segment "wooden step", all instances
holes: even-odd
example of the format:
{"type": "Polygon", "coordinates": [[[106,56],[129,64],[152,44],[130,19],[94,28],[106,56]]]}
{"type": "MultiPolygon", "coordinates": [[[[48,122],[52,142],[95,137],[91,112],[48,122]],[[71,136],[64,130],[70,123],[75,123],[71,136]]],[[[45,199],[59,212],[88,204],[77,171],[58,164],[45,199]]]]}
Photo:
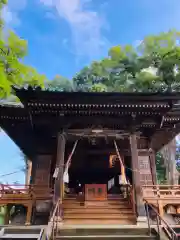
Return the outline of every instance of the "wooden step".
{"type": "Polygon", "coordinates": [[[85,214],[81,213],[69,214],[65,212],[64,211],[63,218],[66,219],[135,219],[135,215],[133,215],[132,213],[126,214],[128,213],[124,214],[104,214],[100,213],[96,214],[92,213],[85,214]]]}
{"type": "Polygon", "coordinates": [[[64,226],[69,225],[134,225],[136,224],[136,220],[132,219],[65,219],[63,220],[63,224],[64,226]]]}
{"type": "Polygon", "coordinates": [[[105,211],[109,209],[116,209],[120,210],[125,209],[123,210],[132,209],[132,207],[131,206],[127,204],[113,205],[95,205],[97,204],[93,205],[86,205],[70,204],[63,204],[63,208],[64,210],[71,209],[69,210],[74,209],[84,209],[84,210],[88,209],[92,210],[93,209],[97,210],[96,209],[104,210],[105,211]]]}
{"type": "Polygon", "coordinates": [[[68,214],[75,213],[82,213],[84,214],[93,213],[91,214],[96,213],[103,213],[107,214],[107,213],[109,214],[114,213],[121,214],[132,213],[132,209],[130,208],[107,208],[109,209],[105,208],[70,208],[72,209],[66,208],[68,209],[64,209],[64,212],[68,214]]]}
{"type": "Polygon", "coordinates": [[[124,196],[122,195],[117,195],[111,194],[107,196],[107,199],[124,199],[124,196]]]}
{"type": "Polygon", "coordinates": [[[131,204],[126,203],[112,204],[101,204],[103,205],[99,204],[88,205],[77,203],[63,203],[63,208],[65,209],[70,208],[68,209],[77,208],[91,208],[89,209],[96,208],[106,209],[111,208],[120,209],[124,208],[126,209],[133,208],[129,205],[131,204]]]}
{"type": "MultiPolygon", "coordinates": [[[[95,205],[97,202],[97,205],[118,205],[127,204],[125,205],[130,204],[126,201],[124,201],[110,200],[112,201],[107,200],[109,201],[88,201],[91,202],[95,205]]],[[[77,204],[82,205],[86,205],[86,202],[75,201],[69,200],[64,200],[63,203],[63,205],[77,204]]]]}
{"type": "MultiPolygon", "coordinates": [[[[66,198],[76,198],[81,197],[84,195],[71,194],[67,194],[63,197],[66,198]]],[[[122,197],[123,198],[124,197],[123,194],[108,194],[107,197],[110,198],[117,198],[122,197]]]]}
{"type": "MultiPolygon", "coordinates": [[[[123,202],[128,200],[123,197],[119,196],[120,197],[109,197],[105,200],[100,200],[103,201],[111,201],[109,202],[114,201],[119,201],[117,202],[122,201],[123,201],[123,202]]],[[[74,201],[83,202],[86,200],[83,198],[74,197],[72,198],[65,198],[62,200],[67,201],[74,201]]]]}
{"type": "MultiPolygon", "coordinates": [[[[127,202],[127,199],[123,198],[108,198],[104,200],[90,200],[92,201],[96,201],[99,202],[97,201],[106,202],[127,202]]],[[[63,201],[66,202],[84,202],[85,200],[84,199],[76,198],[64,198],[63,201]]]]}

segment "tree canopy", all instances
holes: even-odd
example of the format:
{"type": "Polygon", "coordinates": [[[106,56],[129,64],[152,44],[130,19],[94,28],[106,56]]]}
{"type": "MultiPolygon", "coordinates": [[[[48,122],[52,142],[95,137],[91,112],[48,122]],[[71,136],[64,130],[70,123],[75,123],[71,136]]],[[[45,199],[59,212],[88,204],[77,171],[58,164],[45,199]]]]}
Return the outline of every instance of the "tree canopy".
{"type": "Polygon", "coordinates": [[[180,65],[180,47],[179,43],[180,33],[174,30],[168,31],[170,32],[145,37],[137,47],[129,45],[122,46],[120,45],[112,47],[108,52],[108,56],[100,61],[95,61],[89,66],[82,69],[73,79],[73,83],[76,89],[82,91],[106,91],[115,91],[122,92],[126,91],[139,92],[176,91],[180,89],[180,75],[179,71],[180,65]]]}
{"type": "MultiPolygon", "coordinates": [[[[6,98],[12,95],[13,91],[12,86],[22,86],[27,85],[36,86],[36,85],[40,86],[44,86],[45,76],[38,73],[33,67],[25,65],[23,61],[27,54],[27,41],[18,37],[13,31],[9,31],[8,33],[4,34],[4,25],[3,20],[4,19],[0,18],[0,98],[6,98]]],[[[7,0],[0,0],[0,10],[1,12],[6,3],[7,5],[7,0]]]]}
{"type": "Polygon", "coordinates": [[[101,92],[106,91],[123,92],[127,91],[132,92],[149,92],[180,91],[180,71],[179,73],[180,65],[180,32],[174,30],[157,35],[153,35],[145,37],[138,46],[127,45],[123,46],[119,45],[111,48],[108,53],[108,56],[99,61],[93,61],[90,65],[85,67],[73,77],[72,81],[61,77],[56,77],[53,81],[53,83],[49,83],[50,89],[70,91],[90,91],[101,92]]]}

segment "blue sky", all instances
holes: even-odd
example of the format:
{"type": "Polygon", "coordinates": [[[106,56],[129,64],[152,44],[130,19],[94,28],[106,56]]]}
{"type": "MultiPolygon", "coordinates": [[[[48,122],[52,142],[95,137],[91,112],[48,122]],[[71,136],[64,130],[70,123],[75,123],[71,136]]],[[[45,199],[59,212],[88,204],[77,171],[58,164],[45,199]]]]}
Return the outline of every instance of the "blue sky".
{"type": "MultiPolygon", "coordinates": [[[[84,66],[88,64],[93,60],[99,59],[107,55],[108,50],[111,46],[128,43],[136,45],[142,40],[144,36],[151,34],[156,34],[163,31],[167,31],[172,28],[180,29],[180,0],[9,0],[9,4],[3,11],[3,15],[7,28],[11,28],[21,37],[27,40],[29,52],[25,60],[26,63],[34,67],[41,73],[46,74],[50,80],[57,74],[70,78],[84,66]]],[[[0,163],[3,163],[0,171],[0,175],[13,170],[19,169],[22,164],[20,160],[18,150],[13,144],[10,139],[1,133],[0,138],[1,147],[0,156],[0,163]]],[[[15,176],[7,176],[9,181],[19,180],[21,183],[23,180],[23,173],[15,176]]]]}

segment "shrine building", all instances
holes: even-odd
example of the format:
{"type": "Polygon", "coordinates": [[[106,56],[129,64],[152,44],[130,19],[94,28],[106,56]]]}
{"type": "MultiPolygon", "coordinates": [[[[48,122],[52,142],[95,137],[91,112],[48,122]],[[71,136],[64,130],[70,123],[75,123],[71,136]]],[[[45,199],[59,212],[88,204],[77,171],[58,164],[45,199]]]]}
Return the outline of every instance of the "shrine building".
{"type": "Polygon", "coordinates": [[[180,93],[107,93],[73,92],[59,92],[29,88],[14,90],[22,105],[15,106],[7,105],[0,105],[0,126],[32,162],[31,186],[42,186],[46,189],[52,189],[52,194],[47,198],[55,204],[59,199],[63,209],[63,221],[70,224],[87,223],[130,224],[142,223],[146,217],[143,199],[144,198],[142,189],[150,186],[157,185],[156,172],[155,154],[180,132],[180,114],[179,107],[180,93]],[[65,169],[67,170],[69,179],[68,188],[64,187],[63,178],[65,169]],[[126,197],[122,197],[125,191],[122,185],[132,187],[126,193],[126,197]]]}

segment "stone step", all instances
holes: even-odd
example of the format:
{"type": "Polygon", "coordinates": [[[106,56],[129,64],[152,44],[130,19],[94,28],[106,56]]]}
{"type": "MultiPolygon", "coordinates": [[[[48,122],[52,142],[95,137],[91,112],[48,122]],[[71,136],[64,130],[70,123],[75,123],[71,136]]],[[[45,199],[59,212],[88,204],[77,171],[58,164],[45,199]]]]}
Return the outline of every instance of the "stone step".
{"type": "Polygon", "coordinates": [[[18,227],[10,227],[4,228],[4,234],[40,234],[41,230],[40,228],[30,228],[26,227],[28,228],[24,227],[24,228],[17,226],[18,227]]]}
{"type": "Polygon", "coordinates": [[[25,239],[30,240],[39,239],[41,232],[43,229],[39,227],[35,226],[30,226],[24,227],[26,226],[14,226],[12,227],[4,227],[1,232],[0,235],[0,239],[25,239]]]}
{"type": "Polygon", "coordinates": [[[56,239],[65,239],[69,240],[72,239],[76,240],[83,239],[81,240],[93,239],[97,239],[101,240],[108,239],[106,240],[117,239],[122,239],[133,240],[137,239],[146,240],[155,240],[156,238],[156,236],[139,235],[128,235],[130,236],[122,235],[99,235],[83,236],[79,235],[81,236],[64,236],[56,237],[56,239]]]}
{"type": "MultiPolygon", "coordinates": [[[[147,228],[141,228],[136,226],[132,226],[124,228],[119,226],[118,228],[113,227],[113,228],[108,227],[104,226],[102,228],[102,225],[100,229],[100,227],[96,228],[71,228],[61,228],[59,232],[58,231],[58,235],[62,236],[65,235],[71,236],[80,235],[84,236],[89,235],[130,235],[128,234],[135,235],[148,235],[149,231],[149,229],[147,228]]],[[[155,234],[155,230],[151,232],[154,234],[155,234]]]]}
{"type": "Polygon", "coordinates": [[[16,240],[20,239],[33,240],[37,239],[36,240],[39,238],[39,235],[35,234],[6,234],[2,236],[1,235],[0,239],[18,239],[16,240]]]}
{"type": "Polygon", "coordinates": [[[104,225],[101,225],[101,227],[95,228],[96,227],[84,228],[65,228],[63,227],[56,233],[58,237],[55,238],[58,239],[76,239],[74,240],[81,239],[85,240],[90,239],[94,239],[96,238],[100,240],[106,239],[110,240],[111,239],[150,239],[148,240],[156,239],[157,235],[157,234],[154,228],[153,231],[152,229],[151,236],[149,236],[149,231],[147,227],[144,228],[131,225],[129,228],[127,225],[123,227],[114,227],[110,228],[108,225],[108,228],[102,227],[104,225]]]}

